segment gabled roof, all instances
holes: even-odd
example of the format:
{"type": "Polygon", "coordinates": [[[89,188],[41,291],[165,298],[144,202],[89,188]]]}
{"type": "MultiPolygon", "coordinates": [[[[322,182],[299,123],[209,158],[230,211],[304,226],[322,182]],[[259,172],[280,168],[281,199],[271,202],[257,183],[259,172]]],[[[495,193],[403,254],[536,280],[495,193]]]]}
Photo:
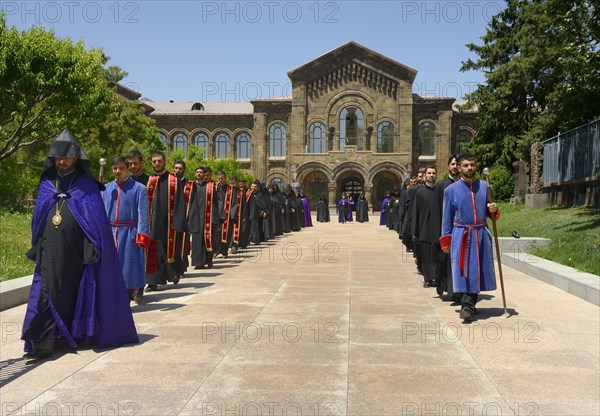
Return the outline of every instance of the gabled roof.
{"type": "Polygon", "coordinates": [[[293,84],[305,84],[322,77],[341,67],[353,62],[362,63],[390,77],[400,80],[405,80],[412,83],[416,77],[417,71],[361,45],[351,41],[297,68],[288,72],[288,76],[293,84]]]}
{"type": "Polygon", "coordinates": [[[128,99],[133,100],[138,100],[141,96],[141,94],[136,91],[131,89],[124,85],[117,82],[111,81],[108,82],[108,83],[110,87],[115,87],[118,94],[128,99]]]}

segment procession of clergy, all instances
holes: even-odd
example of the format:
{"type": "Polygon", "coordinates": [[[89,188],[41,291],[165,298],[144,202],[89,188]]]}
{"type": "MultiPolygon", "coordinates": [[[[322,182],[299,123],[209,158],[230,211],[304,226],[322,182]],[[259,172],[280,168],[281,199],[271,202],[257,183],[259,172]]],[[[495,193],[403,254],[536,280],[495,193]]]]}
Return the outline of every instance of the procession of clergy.
{"type": "MultiPolygon", "coordinates": [[[[155,151],[151,156],[153,175],[143,173],[143,155],[133,150],[125,157],[114,157],[111,162],[114,180],[105,184],[96,180],[90,169],[90,160],[70,130],[64,129],[52,143],[42,173],[32,219],[32,246],[27,255],[35,267],[23,328],[25,358],[35,362],[52,356],[55,339],[62,339],[73,349],[79,342],[92,343],[101,348],[139,342],[129,303],[143,301],[144,292],[158,291],[159,285],[177,284],[188,268],[188,257],[195,269],[212,268],[215,257],[235,254],[239,250],[312,225],[308,199],[299,190],[285,184],[282,193],[276,183],[267,188],[258,178],[247,189],[244,182],[219,171],[214,183],[210,167],[196,167],[193,181],[185,178],[185,162],[176,160],[172,173],[167,171],[165,153],[155,151]]],[[[413,252],[419,273],[424,277],[424,287],[436,286],[440,297],[445,293],[461,304],[460,317],[468,322],[478,313],[475,306],[479,292],[496,290],[491,237],[486,218],[498,219],[499,213],[488,185],[476,177],[476,164],[474,156],[466,154],[448,161],[448,177],[436,184],[437,168],[429,167],[383,200],[380,224],[397,231],[408,251],[413,252]]],[[[339,223],[352,222],[353,196],[344,194],[336,205],[339,223]]],[[[356,203],[357,222],[369,221],[366,198],[361,194],[356,203]]],[[[317,221],[329,221],[328,203],[323,194],[317,204],[317,221]]]]}
{"type": "Polygon", "coordinates": [[[107,184],[102,196],[113,231],[130,300],[140,303],[145,292],[157,291],[160,285],[178,284],[189,266],[188,257],[195,269],[213,268],[213,258],[219,257],[226,258],[251,244],[257,244],[287,233],[299,231],[303,228],[312,226],[309,202],[300,189],[285,185],[281,191],[278,184],[272,184],[267,188],[263,182],[257,179],[247,188],[244,178],[228,177],[224,171],[216,172],[217,182],[213,181],[213,172],[209,166],[195,167],[194,180],[185,179],[185,161],[175,160],[173,172],[166,171],[166,158],[163,152],[155,152],[150,156],[154,174],[149,176],[143,172],[143,155],[138,151],[131,151],[126,157],[115,157],[111,164],[115,180],[107,184]]]}
{"type": "MultiPolygon", "coordinates": [[[[224,171],[217,172],[217,181],[213,182],[211,167],[196,167],[194,181],[184,178],[185,161],[176,160],[172,174],[167,171],[165,153],[155,152],[150,156],[154,175],[148,176],[142,172],[143,158],[139,151],[132,151],[126,157],[112,159],[112,168],[115,180],[107,185],[102,195],[115,239],[130,300],[141,302],[144,292],[157,291],[158,285],[177,284],[189,266],[188,257],[191,252],[191,264],[195,269],[212,268],[214,258],[221,256],[225,258],[252,243],[257,244],[312,225],[308,198],[297,188],[285,185],[282,192],[276,183],[267,187],[258,178],[247,188],[244,180],[226,176],[224,171]],[[128,244],[135,244],[138,250],[127,248],[128,244]],[[129,235],[130,230],[135,230],[135,235],[129,235]]],[[[448,176],[437,183],[437,170],[434,166],[421,170],[418,175],[405,181],[402,188],[387,194],[382,203],[380,223],[397,232],[407,251],[413,253],[418,273],[422,275],[424,288],[436,287],[440,297],[447,293],[447,299],[461,304],[461,319],[470,320],[477,313],[476,304],[479,291],[496,289],[493,263],[491,238],[485,217],[499,216],[496,205],[489,202],[487,185],[475,177],[476,163],[471,155],[451,156],[448,162],[448,176]],[[454,247],[450,256],[451,241],[454,247]]],[[[343,193],[336,205],[339,223],[353,222],[353,209],[359,222],[368,222],[368,206],[364,194],[360,195],[355,206],[351,193],[343,193]]],[[[327,201],[322,194],[317,206],[317,221],[330,221],[327,201]]]]}
{"type": "Polygon", "coordinates": [[[447,176],[437,183],[437,169],[433,166],[420,170],[417,176],[405,180],[401,189],[386,194],[381,207],[380,225],[397,232],[407,252],[413,253],[418,273],[423,276],[423,288],[435,287],[440,298],[461,304],[460,317],[468,322],[477,314],[476,304],[479,292],[496,290],[496,285],[492,249],[492,237],[487,225],[486,218],[498,219],[500,215],[497,206],[491,199],[491,188],[484,182],[476,177],[476,162],[472,155],[466,154],[458,157],[453,155],[449,158],[447,176]]]}

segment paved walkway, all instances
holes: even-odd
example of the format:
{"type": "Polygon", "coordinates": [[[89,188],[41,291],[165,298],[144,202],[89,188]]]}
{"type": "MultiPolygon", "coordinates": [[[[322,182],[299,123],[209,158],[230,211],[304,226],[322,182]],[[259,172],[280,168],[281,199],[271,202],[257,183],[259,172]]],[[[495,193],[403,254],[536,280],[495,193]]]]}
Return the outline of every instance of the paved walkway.
{"type": "Polygon", "coordinates": [[[485,293],[479,307],[479,320],[464,325],[458,317],[458,306],[439,300],[433,288],[423,289],[412,258],[404,254],[396,234],[378,225],[377,215],[370,223],[320,224],[226,259],[217,259],[213,270],[192,271],[180,284],[147,296],[147,303],[132,307],[142,343],[111,350],[59,350],[54,359],[37,365],[24,365],[19,337],[25,305],[1,312],[1,365],[0,414],[207,415],[461,415],[600,415],[599,307],[505,266],[504,270],[510,316],[503,315],[500,292],[485,293]]]}

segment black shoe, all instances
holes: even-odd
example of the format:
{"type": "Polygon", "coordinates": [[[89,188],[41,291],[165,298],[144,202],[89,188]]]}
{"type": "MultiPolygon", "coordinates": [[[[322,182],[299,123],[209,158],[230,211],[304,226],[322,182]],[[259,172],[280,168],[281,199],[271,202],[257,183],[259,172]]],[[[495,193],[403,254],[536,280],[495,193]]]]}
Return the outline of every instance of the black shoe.
{"type": "Polygon", "coordinates": [[[471,310],[467,308],[463,308],[460,312],[459,317],[464,320],[469,321],[473,319],[473,314],[471,310]]]}
{"type": "Polygon", "coordinates": [[[177,285],[179,282],[181,278],[181,276],[179,275],[177,276],[175,276],[172,281],[174,285],[177,285]]]}
{"type": "Polygon", "coordinates": [[[145,292],[150,292],[157,291],[157,285],[148,285],[145,290],[145,292]]]}
{"type": "Polygon", "coordinates": [[[430,283],[426,281],[427,282],[423,282],[423,286],[424,288],[428,288],[430,287],[430,283]]]}
{"type": "Polygon", "coordinates": [[[199,265],[194,267],[195,270],[204,269],[205,266],[203,265],[199,265]]]}

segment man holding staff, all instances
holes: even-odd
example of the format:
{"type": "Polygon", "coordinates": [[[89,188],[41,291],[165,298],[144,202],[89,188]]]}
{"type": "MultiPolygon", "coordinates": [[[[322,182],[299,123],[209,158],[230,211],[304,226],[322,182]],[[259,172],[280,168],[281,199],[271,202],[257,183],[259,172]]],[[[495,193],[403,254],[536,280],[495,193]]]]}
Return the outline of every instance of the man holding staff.
{"type": "Polygon", "coordinates": [[[469,321],[476,313],[475,306],[479,291],[492,291],[496,289],[496,283],[492,251],[492,237],[487,225],[486,217],[498,219],[500,214],[496,204],[489,201],[486,184],[476,177],[476,162],[474,156],[465,154],[458,158],[461,175],[461,179],[446,188],[444,192],[443,206],[441,247],[444,252],[450,253],[454,292],[462,295],[461,304],[460,318],[469,321]]]}

